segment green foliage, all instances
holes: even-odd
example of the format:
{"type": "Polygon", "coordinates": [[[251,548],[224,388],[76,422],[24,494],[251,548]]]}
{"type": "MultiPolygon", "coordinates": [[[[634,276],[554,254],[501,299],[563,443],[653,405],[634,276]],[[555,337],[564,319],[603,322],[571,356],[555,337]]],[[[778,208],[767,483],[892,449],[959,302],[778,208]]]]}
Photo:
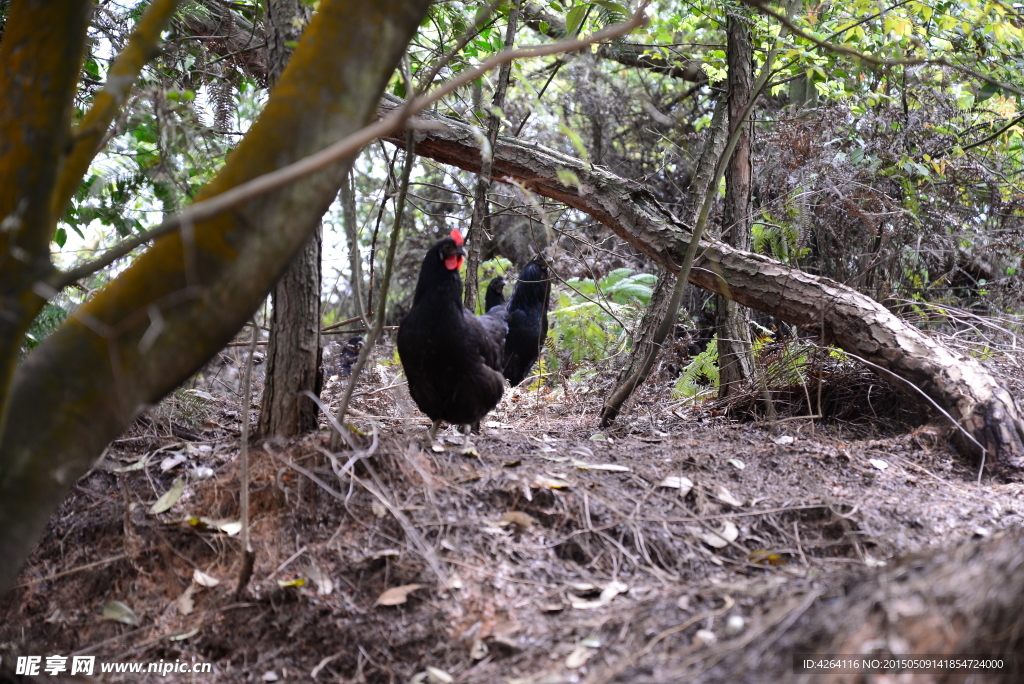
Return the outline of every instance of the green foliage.
{"type": "Polygon", "coordinates": [[[708,343],[706,349],[693,358],[691,362],[686,366],[673,387],[673,396],[691,398],[710,388],[718,388],[720,380],[718,360],[717,336],[708,343]]]}
{"type": "Polygon", "coordinates": [[[26,334],[24,344],[22,348],[22,356],[37,346],[66,320],[70,311],[59,303],[47,302],[34,320],[26,334]]]}
{"type": "Polygon", "coordinates": [[[631,269],[623,268],[613,271],[598,281],[572,278],[566,283],[572,290],[558,292],[556,305],[551,315],[557,358],[576,364],[583,360],[603,359],[629,347],[628,334],[622,324],[632,326],[649,302],[656,276],[643,273],[632,273],[631,269]]]}

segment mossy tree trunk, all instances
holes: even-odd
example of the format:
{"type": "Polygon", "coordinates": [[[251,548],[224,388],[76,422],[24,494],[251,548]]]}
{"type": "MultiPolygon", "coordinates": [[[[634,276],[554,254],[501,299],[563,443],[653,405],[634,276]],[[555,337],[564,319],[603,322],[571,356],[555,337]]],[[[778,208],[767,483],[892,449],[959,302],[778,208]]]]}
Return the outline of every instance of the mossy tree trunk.
{"type": "MultiPolygon", "coordinates": [[[[48,250],[56,222],[51,210],[56,173],[69,136],[70,112],[92,1],[26,2],[12,5],[0,54],[0,214],[19,217],[19,231],[0,231],[0,258],[12,260],[0,266],[0,285],[6,317],[0,317],[0,405],[8,405],[8,419],[0,441],[0,590],[6,591],[43,530],[50,515],[107,444],[141,412],[194,373],[241,329],[318,225],[352,160],[341,161],[296,183],[250,200],[229,212],[163,236],[31,353],[11,376],[21,338],[41,300],[34,290],[40,274],[49,271],[48,250]],[[10,259],[16,245],[25,260],[10,259]]],[[[323,0],[258,120],[198,198],[206,199],[322,149],[362,127],[372,118],[380,94],[429,6],[428,0],[383,0],[374,3],[323,0]]]]}

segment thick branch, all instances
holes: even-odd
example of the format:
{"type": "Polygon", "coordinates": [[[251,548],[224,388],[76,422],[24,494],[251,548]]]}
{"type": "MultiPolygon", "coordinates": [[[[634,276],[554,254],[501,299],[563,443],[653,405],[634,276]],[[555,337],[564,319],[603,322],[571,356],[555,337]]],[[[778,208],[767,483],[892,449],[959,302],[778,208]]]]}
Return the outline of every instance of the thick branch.
{"type": "Polygon", "coordinates": [[[88,20],[93,4],[92,0],[27,0],[10,5],[0,50],[0,435],[4,426],[10,399],[9,390],[23,336],[45,300],[32,290],[32,283],[52,269],[48,250],[56,223],[51,208],[51,197],[63,151],[68,141],[74,93],[84,52],[88,20]]]}
{"type": "MultiPolygon", "coordinates": [[[[242,327],[314,229],[335,195],[351,160],[342,158],[299,183],[238,204],[233,211],[165,235],[33,352],[18,370],[13,390],[9,426],[0,443],[0,593],[8,586],[51,514],[80,474],[86,471],[100,452],[135,416],[197,370],[242,327]]],[[[213,197],[294,160],[304,158],[363,127],[372,116],[376,100],[427,9],[429,0],[382,0],[373,4],[351,0],[324,0],[261,115],[201,196],[213,197]]]]}
{"type": "MultiPolygon", "coordinates": [[[[839,283],[794,269],[767,257],[738,250],[716,240],[703,238],[699,257],[688,278],[693,284],[816,333],[826,342],[847,349],[924,391],[986,449],[989,463],[1015,469],[1024,465],[1024,426],[1013,398],[975,358],[957,356],[871,299],[839,283]]],[[[608,171],[541,146],[501,137],[494,146],[493,179],[511,179],[538,193],[585,212],[664,267],[676,271],[690,241],[690,228],[670,213],[640,184],[617,177],[608,171]],[[567,187],[557,180],[558,169],[572,170],[581,182],[567,187]]],[[[416,119],[418,154],[475,173],[480,165],[479,147],[468,125],[438,115],[424,114],[416,119]]],[[[958,447],[966,454],[981,456],[980,448],[959,431],[953,435],[958,447]]],[[[379,109],[382,115],[402,105],[400,100],[386,96],[379,109]]],[[[402,140],[391,137],[390,141],[401,146],[402,140]]]]}
{"type": "Polygon", "coordinates": [[[118,55],[108,72],[106,84],[95,96],[91,107],[82,120],[73,136],[71,149],[63,165],[53,197],[53,216],[60,216],[78,187],[92,160],[98,151],[99,145],[127,98],[144,65],[159,54],[160,34],[169,21],[178,4],[178,0],[154,0],[138,22],[125,47],[118,55]]]}

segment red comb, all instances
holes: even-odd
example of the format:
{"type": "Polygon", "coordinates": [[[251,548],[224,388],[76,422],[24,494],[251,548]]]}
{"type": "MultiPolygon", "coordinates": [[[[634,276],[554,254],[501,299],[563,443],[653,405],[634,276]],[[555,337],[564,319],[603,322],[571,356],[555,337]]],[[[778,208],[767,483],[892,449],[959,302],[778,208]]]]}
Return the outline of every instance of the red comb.
{"type": "Polygon", "coordinates": [[[464,243],[464,239],[459,229],[455,228],[450,232],[449,236],[456,244],[456,245],[461,247],[464,243]]]}

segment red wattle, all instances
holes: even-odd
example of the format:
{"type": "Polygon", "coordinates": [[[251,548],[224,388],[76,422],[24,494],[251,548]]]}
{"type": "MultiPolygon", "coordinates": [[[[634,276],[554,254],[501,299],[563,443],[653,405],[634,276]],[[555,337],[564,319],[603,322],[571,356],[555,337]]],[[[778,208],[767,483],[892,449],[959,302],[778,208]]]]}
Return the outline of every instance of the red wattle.
{"type": "Polygon", "coordinates": [[[460,268],[463,262],[463,257],[458,255],[453,255],[446,258],[444,263],[448,270],[456,270],[460,268]]]}

